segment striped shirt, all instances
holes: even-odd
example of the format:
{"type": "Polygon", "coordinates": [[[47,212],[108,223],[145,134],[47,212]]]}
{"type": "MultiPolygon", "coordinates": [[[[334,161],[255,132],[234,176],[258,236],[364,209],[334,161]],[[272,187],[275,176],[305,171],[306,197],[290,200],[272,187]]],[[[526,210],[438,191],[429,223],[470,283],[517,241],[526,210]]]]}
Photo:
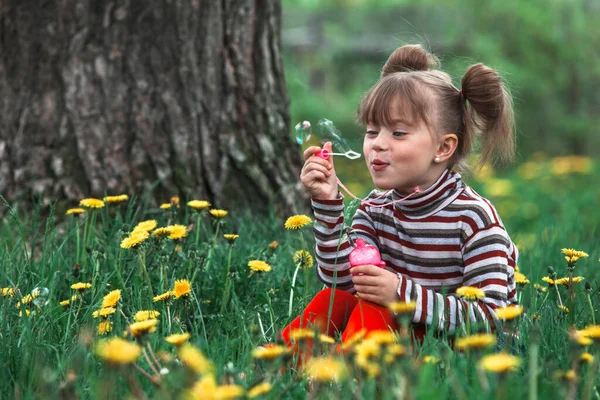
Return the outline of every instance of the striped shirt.
{"type": "MultiPolygon", "coordinates": [[[[497,322],[494,309],[517,303],[514,271],[518,258],[518,250],[509,237],[497,212],[490,202],[465,184],[458,173],[447,169],[431,187],[397,203],[378,208],[362,203],[352,221],[352,239],[361,237],[368,243],[378,247],[388,270],[402,275],[398,292],[401,301],[415,301],[417,306],[412,322],[427,325],[441,331],[454,332],[457,328],[464,331],[467,312],[472,325],[480,324],[488,331],[496,328],[497,322]],[[456,289],[462,286],[480,287],[485,293],[484,298],[472,303],[469,310],[466,300],[456,297],[456,289]]],[[[348,254],[353,249],[344,232],[344,205],[341,195],[336,200],[311,200],[316,222],[314,227],[318,278],[330,287],[336,279],[336,288],[355,293],[349,270],[348,254]]],[[[382,192],[375,190],[368,197],[372,205],[381,205],[401,198],[401,194],[394,189],[378,200],[382,192]]]]}

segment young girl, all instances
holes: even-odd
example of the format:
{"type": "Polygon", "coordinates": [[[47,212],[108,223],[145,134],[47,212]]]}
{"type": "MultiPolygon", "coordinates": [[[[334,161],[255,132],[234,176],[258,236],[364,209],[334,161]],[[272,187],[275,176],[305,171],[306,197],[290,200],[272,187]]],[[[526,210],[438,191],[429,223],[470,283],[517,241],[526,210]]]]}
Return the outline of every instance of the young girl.
{"type": "MultiPolygon", "coordinates": [[[[304,152],[305,162],[300,179],[312,196],[318,277],[329,287],[336,281],[336,289],[332,297],[331,288],[319,292],[303,313],[283,330],[283,339],[290,345],[290,331],[302,327],[314,327],[332,336],[339,330],[344,341],[363,328],[369,331],[398,328],[386,306],[394,301],[415,302],[417,307],[412,318],[414,336],[423,336],[426,327],[451,333],[463,330],[468,317],[472,326],[481,326],[494,331],[496,322],[495,309],[516,303],[514,272],[518,253],[493,205],[464,183],[457,171],[464,170],[475,143],[476,136],[481,135],[481,165],[491,158],[510,159],[514,153],[512,104],[497,72],[481,63],[469,67],[462,79],[460,90],[455,87],[447,74],[437,69],[438,60],[419,46],[411,45],[396,49],[384,65],[380,80],[368,91],[358,109],[358,119],[366,128],[362,150],[375,187],[388,192],[373,191],[357,210],[352,222],[352,234],[379,248],[385,267],[367,265],[350,268],[348,256],[353,247],[346,239],[339,242],[344,223],[344,204],[338,188],[332,156],[325,160],[317,156],[318,147],[310,147],[304,152]],[[455,290],[462,286],[481,288],[486,296],[467,306],[466,300],[457,297],[455,290]],[[329,321],[330,297],[334,299],[329,321]]],[[[323,147],[331,152],[331,142],[323,147]]]]}

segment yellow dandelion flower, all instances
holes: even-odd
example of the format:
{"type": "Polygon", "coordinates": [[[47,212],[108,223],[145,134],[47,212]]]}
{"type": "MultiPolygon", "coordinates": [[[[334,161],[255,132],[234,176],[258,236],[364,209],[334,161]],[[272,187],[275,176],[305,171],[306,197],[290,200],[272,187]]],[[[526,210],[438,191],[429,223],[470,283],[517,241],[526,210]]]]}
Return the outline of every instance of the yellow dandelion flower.
{"type": "Polygon", "coordinates": [[[170,228],[170,232],[169,239],[175,240],[180,239],[187,236],[188,233],[187,228],[185,225],[175,224],[177,225],[171,225],[166,228],[170,228]]]}
{"type": "Polygon", "coordinates": [[[100,310],[94,311],[92,315],[94,319],[100,317],[105,318],[112,314],[114,314],[116,311],[117,310],[113,307],[108,307],[106,308],[101,308],[100,310]]]}
{"type": "Polygon", "coordinates": [[[569,311],[568,307],[567,307],[563,305],[559,305],[558,308],[566,314],[570,313],[569,312],[569,311]]]}
{"type": "Polygon", "coordinates": [[[312,222],[311,218],[306,215],[300,214],[302,215],[294,215],[288,218],[285,223],[284,227],[289,230],[295,230],[300,229],[312,223],[312,222]]]}
{"type": "Polygon", "coordinates": [[[171,204],[169,203],[164,203],[160,205],[160,209],[166,210],[164,209],[169,209],[171,208],[171,204]]]}
{"type": "Polygon", "coordinates": [[[355,346],[354,350],[357,356],[357,357],[361,357],[367,360],[376,359],[380,356],[381,352],[381,346],[376,341],[366,339],[361,342],[355,346]]]}
{"type": "Polygon", "coordinates": [[[179,334],[175,334],[165,337],[165,339],[167,342],[176,346],[180,346],[187,342],[187,340],[191,337],[190,333],[187,332],[179,334]]]}
{"type": "Polygon", "coordinates": [[[585,331],[579,331],[575,329],[571,329],[569,332],[569,338],[572,342],[581,346],[588,346],[592,344],[593,343],[592,339],[586,336],[584,332],[585,331]]]}
{"type": "Polygon", "coordinates": [[[133,232],[148,232],[148,233],[157,227],[157,221],[155,220],[147,220],[139,223],[134,227],[133,232]]]}
{"type": "Polygon", "coordinates": [[[587,352],[581,354],[580,358],[579,358],[582,363],[591,364],[594,360],[594,356],[591,354],[587,352]]]}
{"type": "Polygon", "coordinates": [[[251,273],[258,272],[267,272],[271,271],[271,266],[267,263],[263,261],[259,260],[252,260],[248,262],[248,266],[250,267],[251,273]]]}
{"type": "Polygon", "coordinates": [[[134,248],[144,242],[149,237],[149,233],[146,231],[139,230],[141,231],[134,231],[127,237],[123,239],[120,245],[121,248],[134,248]]]}
{"type": "Polygon", "coordinates": [[[307,339],[311,339],[315,338],[315,331],[311,329],[303,328],[300,328],[296,329],[292,329],[290,332],[290,339],[294,342],[303,340],[307,339]]]}
{"type": "Polygon", "coordinates": [[[59,304],[64,307],[68,306],[70,305],[70,301],[69,299],[65,299],[67,300],[60,301],[59,304]]]}
{"type": "Polygon", "coordinates": [[[335,339],[329,336],[324,334],[320,334],[319,337],[319,341],[323,344],[333,344],[335,343],[335,339]]]}
{"type": "Polygon", "coordinates": [[[523,286],[530,283],[530,282],[525,275],[520,272],[516,271],[514,276],[515,278],[515,283],[523,286]]]}
{"type": "Polygon", "coordinates": [[[3,297],[12,297],[14,294],[14,288],[7,287],[5,288],[1,288],[0,291],[0,295],[1,293],[3,297]]]}
{"type": "Polygon", "coordinates": [[[339,360],[325,357],[320,357],[318,358],[314,358],[307,363],[305,367],[305,373],[312,379],[318,382],[333,382],[331,381],[339,382],[345,379],[347,372],[346,365],[339,360]]]}
{"type": "Polygon", "coordinates": [[[180,199],[179,196],[176,195],[171,197],[170,202],[173,205],[179,207],[180,203],[180,199]]]}
{"type": "Polygon", "coordinates": [[[416,302],[407,302],[397,301],[388,304],[388,308],[391,312],[396,314],[397,315],[405,315],[413,313],[416,309],[416,305],[417,306],[416,302]]]}
{"type": "Polygon", "coordinates": [[[294,253],[293,258],[294,263],[301,269],[305,269],[310,268],[313,266],[314,261],[312,256],[308,251],[304,250],[299,250],[294,253]]]}
{"type": "Polygon", "coordinates": [[[80,201],[79,205],[83,207],[90,208],[101,208],[105,206],[105,204],[102,200],[94,198],[87,198],[80,200],[80,201]]]}
{"type": "Polygon", "coordinates": [[[194,346],[188,343],[187,343],[180,347],[179,352],[179,357],[182,363],[189,368],[199,374],[205,374],[210,373],[214,370],[212,363],[207,359],[205,357],[201,351],[194,346]]]}
{"type": "Polygon", "coordinates": [[[362,329],[356,332],[347,338],[342,345],[342,350],[345,352],[354,349],[355,346],[363,340],[367,332],[367,330],[363,328],[362,329]]]}
{"type": "Polygon", "coordinates": [[[578,378],[574,370],[569,370],[567,371],[556,371],[553,376],[555,380],[558,380],[570,382],[577,382],[578,378]]]}
{"type": "Polygon", "coordinates": [[[406,355],[407,351],[406,347],[398,343],[393,343],[387,347],[383,359],[386,364],[391,364],[399,357],[406,355]]]}
{"type": "Polygon", "coordinates": [[[186,204],[190,207],[194,209],[199,211],[210,207],[211,203],[207,201],[203,200],[191,200],[186,204]]]}
{"type": "Polygon", "coordinates": [[[65,214],[68,215],[76,215],[80,214],[85,213],[85,209],[81,208],[71,208],[67,210],[65,214]]]}
{"type": "Polygon", "coordinates": [[[547,290],[547,288],[546,287],[536,283],[535,282],[534,287],[535,289],[542,292],[546,292],[547,290]]]}
{"type": "Polygon", "coordinates": [[[156,319],[149,319],[147,320],[133,323],[129,325],[127,331],[124,333],[131,332],[132,337],[137,337],[148,333],[152,333],[156,331],[159,321],[156,319]]]}
{"type": "Polygon", "coordinates": [[[532,314],[531,319],[535,321],[535,320],[539,320],[541,319],[541,315],[539,314],[532,314]]]}
{"type": "MultiPolygon", "coordinates": [[[[25,314],[26,316],[30,316],[32,313],[29,309],[25,309],[25,314]]],[[[19,317],[23,317],[23,311],[20,311],[19,313],[19,317]]]]}
{"type": "Polygon", "coordinates": [[[592,325],[588,326],[582,330],[578,331],[579,333],[585,337],[587,337],[596,341],[600,340],[600,325],[592,325]]]}
{"type": "Polygon", "coordinates": [[[212,209],[208,212],[216,219],[221,219],[225,217],[228,213],[228,211],[220,209],[212,209]]]}
{"type": "Polygon", "coordinates": [[[495,310],[495,313],[498,318],[502,320],[513,320],[518,317],[522,314],[524,310],[522,306],[514,305],[510,305],[510,306],[499,308],[495,310]]]}
{"type": "Polygon", "coordinates": [[[174,296],[174,294],[172,291],[168,291],[166,292],[156,296],[153,298],[153,302],[158,302],[167,300],[174,296]]]}
{"type": "Polygon", "coordinates": [[[519,357],[510,355],[505,353],[499,353],[488,355],[483,357],[480,362],[480,366],[485,370],[489,372],[500,373],[505,373],[516,370],[521,364],[521,360],[519,357]]]}
{"type": "Polygon", "coordinates": [[[423,362],[427,364],[436,364],[440,361],[439,358],[436,357],[431,355],[427,355],[423,357],[423,362]]]}
{"type": "Polygon", "coordinates": [[[239,235],[235,234],[223,234],[224,238],[231,244],[232,244],[236,241],[235,240],[239,238],[239,235]]]}
{"type": "Polygon", "coordinates": [[[102,308],[115,307],[120,299],[121,295],[121,290],[117,289],[110,292],[106,295],[103,298],[102,304],[101,306],[102,308]]]}
{"type": "Polygon", "coordinates": [[[152,232],[152,236],[158,238],[163,238],[168,237],[171,233],[171,229],[168,227],[162,227],[156,229],[152,232]]]}
{"type": "Polygon", "coordinates": [[[22,297],[20,303],[17,303],[17,308],[19,308],[21,304],[28,304],[32,302],[34,298],[35,297],[30,294],[26,294],[28,295],[22,297]]]}
{"type": "Polygon", "coordinates": [[[134,321],[138,322],[145,321],[149,319],[153,319],[159,317],[157,316],[161,316],[159,311],[151,310],[142,310],[135,313],[134,317],[134,321]]]}
{"type": "Polygon", "coordinates": [[[205,374],[198,380],[188,392],[189,394],[187,398],[192,399],[213,400],[217,400],[216,396],[217,384],[214,375],[210,374],[205,374]]]}
{"type": "Polygon", "coordinates": [[[126,194],[120,194],[122,195],[111,196],[107,196],[103,198],[104,202],[108,203],[110,204],[123,202],[129,200],[129,196],[126,194]]]}
{"type": "Polygon", "coordinates": [[[263,346],[256,348],[252,351],[252,356],[257,359],[268,360],[273,360],[285,356],[289,354],[289,350],[287,346],[277,345],[273,345],[271,346],[263,346]]]}
{"type": "Polygon", "coordinates": [[[217,387],[215,393],[215,398],[221,400],[231,400],[240,398],[245,395],[245,390],[243,386],[232,384],[222,385],[217,387]]]}
{"type": "Polygon", "coordinates": [[[476,334],[470,336],[458,338],[455,343],[455,347],[461,350],[474,349],[482,349],[490,347],[496,343],[496,336],[493,334],[476,334]]]}
{"type": "Polygon", "coordinates": [[[556,284],[554,280],[552,278],[548,277],[544,277],[543,276],[542,281],[546,282],[550,285],[554,285],[556,284]]]}
{"type": "Polygon", "coordinates": [[[172,291],[174,297],[178,299],[191,293],[191,285],[189,281],[185,279],[181,280],[176,280],[174,284],[174,287],[172,291]]]}
{"type": "Polygon", "coordinates": [[[113,326],[112,322],[108,321],[101,321],[97,328],[97,334],[100,335],[105,335],[112,331],[113,326]]]}
{"type": "Polygon", "coordinates": [[[474,287],[468,286],[462,286],[456,290],[456,296],[464,298],[469,301],[473,301],[479,299],[485,298],[485,293],[482,289],[474,287]]]}
{"type": "Polygon", "coordinates": [[[96,354],[110,364],[117,365],[126,365],[135,362],[141,352],[141,347],[134,343],[116,337],[100,341],[96,346],[96,354]]]}
{"type": "Polygon", "coordinates": [[[71,285],[71,289],[79,291],[83,291],[83,290],[91,288],[93,286],[89,283],[79,282],[71,285]]]}
{"type": "Polygon", "coordinates": [[[373,330],[368,332],[366,338],[375,342],[380,345],[387,344],[392,344],[397,341],[397,337],[392,331],[388,330],[373,330]]]}
{"type": "Polygon", "coordinates": [[[264,395],[270,392],[272,388],[272,384],[268,382],[263,382],[251,388],[247,393],[248,398],[253,399],[260,396],[264,395]]]}
{"type": "Polygon", "coordinates": [[[268,246],[270,250],[275,250],[277,247],[279,243],[277,242],[279,241],[272,241],[268,246]]]}
{"type": "Polygon", "coordinates": [[[572,264],[574,263],[581,258],[584,258],[589,257],[589,254],[585,252],[573,249],[565,248],[561,250],[564,255],[565,253],[565,259],[566,259],[568,263],[572,264]]]}

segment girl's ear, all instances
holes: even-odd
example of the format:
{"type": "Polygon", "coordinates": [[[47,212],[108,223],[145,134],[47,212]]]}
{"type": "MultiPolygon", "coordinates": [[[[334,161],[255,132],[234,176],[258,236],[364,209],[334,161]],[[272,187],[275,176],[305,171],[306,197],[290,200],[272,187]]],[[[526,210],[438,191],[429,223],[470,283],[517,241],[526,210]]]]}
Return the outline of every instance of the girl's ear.
{"type": "Polygon", "coordinates": [[[458,143],[458,138],[456,134],[444,134],[440,139],[440,144],[437,152],[436,153],[436,159],[440,158],[439,159],[439,163],[445,161],[451,158],[456,150],[458,143]]]}

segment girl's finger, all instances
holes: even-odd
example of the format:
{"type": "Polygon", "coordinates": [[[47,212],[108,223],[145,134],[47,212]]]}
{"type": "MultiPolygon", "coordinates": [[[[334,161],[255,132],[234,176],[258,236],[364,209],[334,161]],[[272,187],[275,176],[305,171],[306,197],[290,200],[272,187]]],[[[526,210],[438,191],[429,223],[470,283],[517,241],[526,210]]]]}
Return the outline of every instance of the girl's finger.
{"type": "Polygon", "coordinates": [[[309,159],[310,157],[314,155],[319,151],[321,150],[321,148],[317,146],[310,146],[303,152],[305,161],[309,159]]]}
{"type": "Polygon", "coordinates": [[[308,175],[309,172],[316,171],[322,172],[324,175],[329,176],[331,175],[331,172],[325,167],[321,165],[317,164],[313,164],[306,167],[305,171],[308,175]]]}
{"type": "Polygon", "coordinates": [[[355,285],[368,286],[380,286],[381,284],[379,279],[373,276],[367,275],[357,275],[352,277],[352,280],[355,285]]]}

